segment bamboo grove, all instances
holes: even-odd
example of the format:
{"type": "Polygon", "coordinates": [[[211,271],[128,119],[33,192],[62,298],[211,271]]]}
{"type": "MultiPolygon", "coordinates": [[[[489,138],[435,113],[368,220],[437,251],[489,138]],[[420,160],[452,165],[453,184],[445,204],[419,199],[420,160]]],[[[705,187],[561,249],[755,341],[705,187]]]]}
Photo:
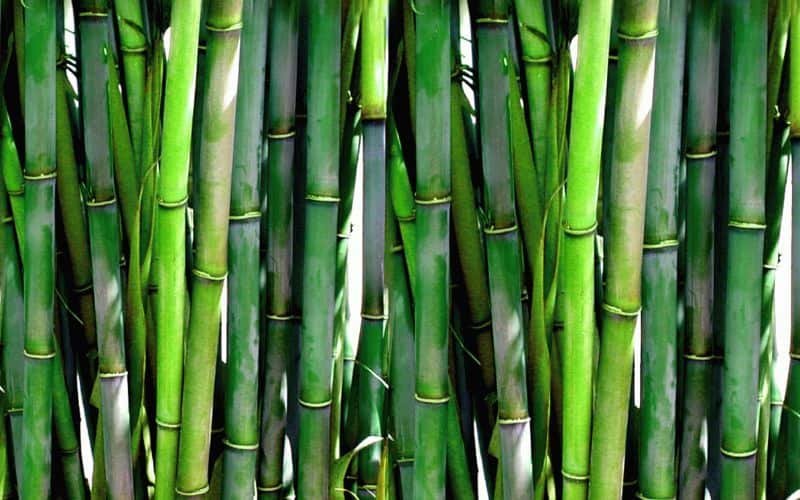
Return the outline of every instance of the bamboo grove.
{"type": "Polygon", "coordinates": [[[792,295],[788,312],[779,307],[782,276],[800,291],[800,183],[789,182],[800,177],[800,0],[0,0],[0,304],[0,495],[5,499],[346,499],[784,499],[800,492],[800,292],[792,295]],[[792,230],[791,267],[780,261],[781,228],[792,230]]]}

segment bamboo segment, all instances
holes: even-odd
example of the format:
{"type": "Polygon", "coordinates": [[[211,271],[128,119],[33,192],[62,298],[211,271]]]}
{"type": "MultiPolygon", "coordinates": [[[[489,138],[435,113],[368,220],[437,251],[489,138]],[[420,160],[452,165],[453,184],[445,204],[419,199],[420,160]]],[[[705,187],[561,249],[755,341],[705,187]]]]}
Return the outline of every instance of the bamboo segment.
{"type": "Polygon", "coordinates": [[[158,202],[156,248],[157,266],[155,270],[157,288],[156,305],[157,358],[158,362],[156,418],[157,427],[156,470],[157,478],[155,496],[158,500],[173,498],[178,449],[178,433],[181,423],[181,390],[183,374],[184,340],[184,318],[186,303],[186,265],[185,216],[188,187],[190,144],[185,138],[191,135],[198,37],[202,0],[174,2],[172,6],[169,58],[171,63],[167,66],[160,171],[157,196],[158,202]]]}
{"type": "Polygon", "coordinates": [[[239,62],[240,33],[242,25],[242,1],[220,1],[209,3],[206,24],[208,33],[200,158],[194,176],[196,197],[194,201],[195,253],[192,271],[192,298],[186,348],[185,371],[191,375],[184,379],[182,405],[182,420],[175,492],[180,496],[202,496],[209,488],[208,476],[211,440],[211,417],[214,404],[214,387],[221,321],[222,291],[228,268],[228,220],[231,202],[231,185],[239,62]]]}
{"type": "Polygon", "coordinates": [[[752,498],[755,494],[755,455],[757,451],[757,422],[758,408],[754,403],[758,397],[759,345],[761,317],[761,295],[761,272],[764,237],[764,195],[766,151],[765,139],[766,129],[766,61],[767,45],[766,22],[767,9],[765,3],[734,1],[731,5],[731,60],[729,200],[727,278],[725,292],[725,317],[723,374],[721,462],[721,495],[725,498],[752,498]]]}
{"type": "Polygon", "coordinates": [[[713,331],[714,289],[714,231],[717,107],[719,71],[720,21],[721,7],[717,1],[704,0],[693,3],[689,21],[687,47],[686,161],[687,165],[686,198],[686,283],[684,293],[686,312],[685,326],[686,336],[683,355],[685,381],[683,387],[683,413],[678,471],[678,494],[680,498],[701,499],[706,496],[707,446],[703,430],[709,424],[713,409],[712,365],[714,352],[713,331]]]}
{"type": "Polygon", "coordinates": [[[56,352],[53,339],[55,282],[55,231],[56,123],[54,112],[56,101],[56,2],[52,0],[33,0],[24,8],[25,26],[24,48],[27,53],[36,53],[37,57],[24,58],[25,76],[25,127],[25,232],[23,265],[29,269],[24,275],[24,315],[25,393],[22,428],[23,432],[23,454],[19,458],[23,472],[19,496],[26,498],[49,498],[51,483],[53,360],[56,352]]]}
{"type": "Polygon", "coordinates": [[[224,495],[233,498],[252,498],[255,493],[254,487],[259,444],[258,392],[260,340],[259,275],[260,206],[261,198],[259,193],[266,68],[268,20],[268,1],[245,0],[242,5],[243,22],[236,111],[228,243],[229,247],[227,365],[225,396],[225,447],[222,473],[224,495]]]}
{"type": "Polygon", "coordinates": [[[594,236],[597,225],[597,206],[605,106],[605,89],[608,72],[609,33],[611,28],[612,1],[582,2],[579,16],[578,60],[574,83],[564,216],[564,232],[563,265],[572,271],[563,275],[564,304],[563,359],[563,442],[562,459],[563,493],[565,500],[586,498],[589,477],[589,465],[592,410],[592,390],[595,325],[594,236]]]}
{"type": "Polygon", "coordinates": [[[508,3],[502,2],[482,2],[477,13],[476,24],[480,129],[487,215],[485,228],[490,295],[492,311],[495,363],[497,376],[498,418],[503,479],[503,494],[505,498],[530,498],[533,494],[530,425],[528,410],[521,290],[520,245],[515,210],[511,144],[508,138],[510,133],[510,60],[507,24],[508,20],[508,3]]]}
{"type": "Polygon", "coordinates": [[[670,498],[676,495],[676,462],[675,458],[677,413],[678,345],[678,180],[681,161],[681,137],[686,23],[688,4],[686,0],[659,2],[658,24],[659,36],[655,62],[655,78],[647,185],[647,202],[643,251],[642,283],[641,350],[641,399],[638,482],[639,492],[646,498],[670,498]]]}
{"type": "Polygon", "coordinates": [[[620,4],[620,19],[618,34],[620,40],[613,153],[607,198],[609,219],[604,221],[608,252],[605,256],[606,278],[600,352],[597,377],[595,412],[599,417],[593,420],[589,498],[594,499],[616,498],[621,496],[628,410],[631,388],[633,353],[633,333],[641,305],[642,244],[644,236],[645,209],[655,53],[658,13],[658,0],[644,2],[624,1],[620,4]]]}
{"type": "Polygon", "coordinates": [[[24,236],[24,178],[17,147],[14,141],[7,109],[4,102],[0,125],[0,161],[2,165],[2,173],[8,194],[10,198],[11,212],[14,218],[13,222],[19,244],[25,241],[24,236]]]}
{"type": "Polygon", "coordinates": [[[447,403],[449,399],[448,346],[450,290],[449,248],[451,184],[450,175],[450,33],[450,2],[446,0],[424,0],[415,2],[416,37],[414,47],[417,72],[412,75],[414,82],[417,170],[416,191],[417,274],[414,293],[416,371],[415,394],[415,429],[414,498],[445,498],[446,468],[447,403]]]}
{"type": "Polygon", "coordinates": [[[299,391],[299,444],[298,497],[303,498],[325,498],[330,492],[330,423],[332,388],[333,329],[335,290],[335,273],[336,237],[339,196],[340,125],[341,29],[342,6],[340,0],[323,0],[308,12],[309,21],[307,103],[308,114],[306,134],[307,154],[303,272],[303,304],[299,391]]]}

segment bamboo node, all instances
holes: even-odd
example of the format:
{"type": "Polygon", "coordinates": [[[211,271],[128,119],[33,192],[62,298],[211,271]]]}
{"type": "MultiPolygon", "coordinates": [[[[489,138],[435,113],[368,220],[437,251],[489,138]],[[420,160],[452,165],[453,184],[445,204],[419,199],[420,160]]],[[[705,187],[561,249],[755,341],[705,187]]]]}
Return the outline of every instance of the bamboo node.
{"type": "Polygon", "coordinates": [[[448,403],[450,399],[449,395],[439,398],[429,398],[421,396],[415,392],[414,396],[416,400],[421,403],[428,404],[444,404],[448,403]]]}
{"type": "Polygon", "coordinates": [[[539,57],[526,56],[522,56],[523,63],[532,65],[547,64],[552,61],[552,54],[548,53],[547,55],[539,57]]]}
{"type": "Polygon", "coordinates": [[[78,17],[95,18],[109,17],[108,16],[108,12],[87,10],[86,11],[82,11],[78,13],[78,17]]]}
{"type": "Polygon", "coordinates": [[[257,485],[256,489],[257,489],[258,492],[262,492],[267,493],[280,491],[283,487],[282,483],[278,483],[278,484],[270,486],[263,486],[257,485]]]}
{"type": "Polygon", "coordinates": [[[136,47],[132,47],[121,45],[120,47],[120,51],[125,54],[139,54],[146,53],[148,49],[147,45],[143,45],[136,47]]]}
{"type": "Polygon", "coordinates": [[[359,489],[365,490],[368,491],[377,491],[377,484],[361,484],[360,486],[359,484],[359,489]]]}
{"type": "Polygon", "coordinates": [[[181,423],[171,423],[165,422],[157,417],[155,418],[156,426],[163,429],[172,430],[179,430],[181,427],[181,423]]]}
{"type": "Polygon", "coordinates": [[[476,24],[508,24],[508,18],[498,18],[484,17],[482,18],[477,18],[475,21],[476,24]]]}
{"type": "Polygon", "coordinates": [[[160,198],[158,200],[158,205],[163,208],[167,209],[176,208],[181,208],[187,205],[188,201],[188,194],[185,197],[177,201],[171,202],[173,201],[167,201],[160,198]]]}
{"type": "MultiPolygon", "coordinates": [[[[27,174],[27,173],[23,175],[24,180],[29,181],[37,181],[53,179],[57,177],[57,173],[54,169],[53,171],[46,172],[39,174],[27,174]]],[[[22,190],[24,193],[24,186],[22,190]]]]}
{"type": "Polygon", "coordinates": [[[763,265],[763,269],[766,270],[775,270],[779,269],[777,264],[767,263],[764,264],[763,265]]]}
{"type": "Polygon", "coordinates": [[[8,415],[17,414],[22,414],[23,412],[23,407],[10,407],[12,408],[7,408],[5,412],[7,416],[8,415]]]}
{"type": "MultiPolygon", "coordinates": [[[[653,497],[645,496],[641,491],[637,491],[636,494],[636,498],[638,498],[642,500],[675,500],[676,496],[664,497],[653,497]]],[[[622,483],[625,484],[627,483],[622,483]]]]}
{"type": "Polygon", "coordinates": [[[714,359],[714,358],[713,354],[703,355],[687,353],[684,353],[683,357],[688,360],[695,361],[710,361],[714,359]]]}
{"type": "Polygon", "coordinates": [[[324,203],[339,203],[341,199],[337,196],[325,195],[321,195],[309,193],[305,195],[305,199],[309,201],[319,202],[324,203]]]}
{"type": "Polygon", "coordinates": [[[624,481],[623,482],[623,487],[626,486],[632,486],[638,484],[638,479],[632,479],[634,480],[624,481]]]}
{"type": "Polygon", "coordinates": [[[800,353],[790,352],[789,355],[790,359],[796,360],[800,360],[800,353]]]}
{"type": "Polygon", "coordinates": [[[273,140],[279,140],[291,138],[295,136],[296,134],[295,130],[291,130],[287,132],[267,132],[267,138],[273,140]]]}
{"type": "Polygon", "coordinates": [[[402,223],[405,222],[413,222],[416,220],[416,216],[415,212],[411,211],[413,212],[409,215],[397,215],[395,216],[398,222],[402,223]]]}
{"type": "Polygon", "coordinates": [[[570,236],[583,236],[594,235],[597,229],[598,225],[597,219],[589,227],[580,229],[572,228],[566,224],[566,220],[562,225],[563,229],[565,233],[570,236]]]}
{"type": "Polygon", "coordinates": [[[55,358],[56,354],[55,352],[43,354],[39,354],[31,353],[25,349],[23,349],[24,356],[30,359],[42,360],[46,360],[55,358]]]}
{"type": "Polygon", "coordinates": [[[642,247],[646,250],[652,250],[678,247],[679,243],[677,239],[667,239],[652,243],[643,243],[642,247]]]}
{"type": "Polygon", "coordinates": [[[13,221],[13,217],[11,216],[6,216],[8,217],[4,217],[0,222],[3,224],[9,223],[13,221]]]}
{"type": "Polygon", "coordinates": [[[522,424],[530,422],[531,418],[529,417],[513,418],[498,418],[497,421],[498,425],[502,426],[507,425],[511,425],[522,424]]]}
{"type": "Polygon", "coordinates": [[[79,450],[78,446],[73,448],[62,450],[60,450],[60,454],[63,456],[77,454],[79,450]]]}
{"type": "Polygon", "coordinates": [[[403,249],[403,245],[393,245],[390,250],[392,253],[401,252],[403,249]]]}
{"type": "Polygon", "coordinates": [[[128,372],[126,371],[123,371],[119,372],[99,372],[97,376],[101,379],[105,379],[120,378],[127,376],[128,372]]]}
{"type": "Polygon", "coordinates": [[[412,456],[413,457],[400,457],[396,459],[396,463],[398,464],[409,463],[414,463],[416,459],[412,456]]]}
{"type": "Polygon", "coordinates": [[[298,401],[300,405],[307,408],[316,409],[325,408],[331,406],[333,400],[329,399],[326,401],[317,403],[313,402],[306,401],[299,397],[298,396],[298,401]]]}
{"type": "Polygon", "coordinates": [[[225,280],[227,276],[227,272],[220,275],[214,275],[195,268],[193,268],[191,272],[195,276],[202,279],[209,281],[220,282],[225,280]]]}
{"type": "Polygon", "coordinates": [[[230,215],[228,216],[229,221],[243,221],[255,219],[260,219],[261,215],[260,211],[251,211],[242,214],[230,215]]]}
{"type": "Polygon", "coordinates": [[[10,196],[23,196],[25,192],[24,185],[22,185],[20,189],[16,190],[7,190],[7,194],[10,196]]]}
{"type": "Polygon", "coordinates": [[[691,152],[686,152],[684,156],[688,159],[706,159],[716,157],[719,152],[715,149],[707,152],[699,152],[695,153],[691,152]]]}
{"type": "Polygon", "coordinates": [[[619,316],[626,317],[637,317],[641,310],[641,306],[635,309],[636,310],[627,311],[620,308],[604,302],[602,305],[602,308],[609,313],[619,316]]]}
{"type": "Polygon", "coordinates": [[[608,59],[610,60],[608,61],[618,61],[619,57],[617,54],[609,53],[608,59]]]}
{"type": "Polygon", "coordinates": [[[415,197],[416,204],[421,205],[429,205],[446,204],[450,203],[452,199],[451,195],[447,195],[443,197],[433,197],[428,199],[424,198],[415,197]]]}
{"type": "Polygon", "coordinates": [[[590,478],[589,474],[574,474],[567,471],[562,468],[561,475],[562,473],[563,478],[569,481],[576,482],[588,482],[590,478]]]}
{"type": "Polygon", "coordinates": [[[206,30],[213,32],[229,32],[241,30],[242,26],[242,22],[241,21],[234,23],[227,26],[216,26],[206,22],[206,30]]]}
{"type": "Polygon", "coordinates": [[[203,495],[208,492],[210,488],[208,484],[198,489],[192,491],[188,491],[182,490],[176,486],[175,493],[179,496],[184,496],[189,497],[203,495]]]}
{"type": "Polygon", "coordinates": [[[337,233],[337,238],[340,239],[349,239],[351,236],[351,234],[349,233],[337,233]]]}
{"type": "Polygon", "coordinates": [[[638,41],[651,39],[656,38],[658,34],[658,30],[657,29],[639,34],[628,34],[618,29],[617,35],[619,39],[629,41],[638,41]]]}
{"type": "Polygon", "coordinates": [[[730,450],[725,449],[724,447],[720,446],[720,452],[724,455],[728,457],[737,459],[740,458],[748,458],[756,455],[758,449],[756,448],[742,452],[738,452],[730,450]]]}
{"type": "Polygon", "coordinates": [[[235,450],[246,451],[254,451],[259,449],[259,443],[251,444],[237,444],[232,442],[225,438],[222,443],[227,447],[235,450]]]}
{"type": "Polygon", "coordinates": [[[516,222],[514,225],[499,228],[495,227],[484,227],[483,231],[487,235],[500,235],[515,232],[517,228],[516,222]]]}
{"type": "Polygon", "coordinates": [[[270,314],[266,314],[266,318],[270,320],[277,321],[290,321],[294,319],[294,315],[288,315],[270,314]]]}
{"type": "Polygon", "coordinates": [[[99,201],[95,200],[87,200],[85,205],[89,208],[100,208],[112,205],[116,203],[116,198],[112,197],[111,199],[99,201]]]}
{"type": "Polygon", "coordinates": [[[728,221],[728,226],[731,228],[746,230],[762,230],[766,229],[766,224],[762,223],[733,220],[728,221]]]}
{"type": "Polygon", "coordinates": [[[387,319],[387,315],[385,314],[374,314],[366,313],[362,312],[361,315],[362,319],[369,320],[382,321],[387,319]]]}

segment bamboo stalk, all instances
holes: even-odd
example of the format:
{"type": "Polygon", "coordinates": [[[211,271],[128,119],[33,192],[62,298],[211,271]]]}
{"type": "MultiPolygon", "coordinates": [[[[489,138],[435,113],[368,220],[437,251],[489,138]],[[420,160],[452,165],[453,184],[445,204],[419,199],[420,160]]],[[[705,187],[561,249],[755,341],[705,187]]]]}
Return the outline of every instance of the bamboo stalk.
{"type": "Polygon", "coordinates": [[[8,194],[10,198],[11,212],[14,218],[14,226],[18,241],[22,244],[24,240],[24,183],[23,172],[17,147],[14,140],[7,108],[3,103],[2,115],[0,117],[0,160],[2,164],[2,173],[8,194]]]}
{"type": "Polygon", "coordinates": [[[416,73],[410,76],[414,79],[417,172],[416,187],[417,275],[414,293],[416,371],[415,394],[415,440],[416,444],[413,493],[415,498],[443,498],[445,494],[446,468],[447,403],[449,399],[448,358],[448,340],[450,291],[449,247],[451,183],[450,178],[450,35],[450,3],[445,0],[418,0],[415,4],[416,28],[414,50],[416,73]]]}
{"type": "Polygon", "coordinates": [[[727,275],[725,293],[725,316],[723,374],[721,459],[721,496],[728,498],[738,494],[747,499],[755,495],[755,455],[757,451],[757,408],[758,386],[761,288],[765,221],[764,202],[766,147],[765,143],[766,125],[766,57],[767,51],[766,4],[735,1],[731,3],[731,57],[729,202],[727,275]]]}
{"type": "Polygon", "coordinates": [[[158,358],[156,420],[158,427],[156,439],[156,488],[155,497],[159,500],[172,498],[174,494],[178,447],[178,433],[181,423],[181,401],[184,347],[184,318],[186,303],[186,273],[185,209],[188,193],[188,177],[190,154],[190,145],[186,139],[191,133],[197,62],[197,46],[202,0],[173,2],[171,20],[171,35],[165,92],[163,131],[161,146],[162,154],[157,196],[158,202],[156,248],[157,267],[154,271],[157,285],[156,306],[157,360],[158,358]]]}
{"type": "Polygon", "coordinates": [[[241,35],[241,50],[237,98],[228,243],[229,248],[227,366],[227,382],[225,393],[225,445],[223,469],[223,493],[234,498],[251,498],[255,492],[254,487],[259,444],[259,402],[258,391],[260,347],[259,273],[260,205],[259,183],[262,152],[262,134],[264,108],[269,7],[265,1],[245,0],[242,5],[243,28],[241,35]]]}
{"type": "Polygon", "coordinates": [[[714,234],[717,108],[719,69],[720,23],[721,8],[717,2],[705,0],[693,3],[689,19],[687,53],[686,153],[687,171],[686,194],[686,283],[684,292],[686,312],[686,336],[683,355],[685,381],[683,387],[683,416],[680,435],[680,454],[678,458],[678,494],[681,498],[694,499],[704,498],[706,493],[707,447],[703,430],[710,420],[713,409],[712,387],[714,287],[714,234]]]}
{"type": "Polygon", "coordinates": [[[308,114],[306,134],[306,186],[303,273],[303,304],[299,391],[299,463],[297,493],[300,498],[325,498],[329,493],[330,484],[331,436],[330,421],[332,392],[333,328],[335,293],[335,273],[336,235],[339,198],[340,133],[341,37],[341,1],[325,0],[309,11],[307,104],[308,114]]]}
{"type": "Polygon", "coordinates": [[[678,337],[678,174],[681,162],[681,140],[684,67],[688,2],[684,0],[660,2],[658,16],[659,39],[655,62],[655,78],[647,185],[647,200],[644,235],[642,277],[641,405],[639,443],[638,491],[646,498],[674,497],[676,493],[676,423],[678,415],[677,392],[679,344],[678,337]]]}
{"type": "Polygon", "coordinates": [[[21,496],[28,498],[48,498],[51,486],[53,359],[56,350],[53,342],[55,279],[55,245],[56,121],[53,112],[56,102],[56,2],[52,0],[35,0],[28,3],[24,13],[26,26],[24,44],[26,53],[34,53],[38,56],[25,58],[25,114],[28,118],[25,125],[25,233],[23,263],[30,263],[24,275],[24,291],[25,331],[24,343],[25,363],[25,395],[23,417],[23,440],[21,496]]]}
{"type": "Polygon", "coordinates": [[[182,405],[182,416],[175,492],[180,496],[202,496],[209,488],[208,475],[211,440],[211,418],[214,405],[214,386],[219,340],[222,291],[228,268],[228,234],[231,193],[231,184],[239,61],[240,32],[242,25],[242,0],[231,1],[212,1],[208,6],[206,25],[208,32],[202,129],[199,162],[195,170],[194,200],[195,250],[192,272],[192,298],[186,348],[185,371],[192,376],[184,378],[182,405]]]}
{"type": "Polygon", "coordinates": [[[572,271],[563,274],[564,312],[563,351],[563,445],[562,458],[563,494],[565,499],[582,499],[586,497],[589,478],[590,435],[591,431],[594,342],[595,331],[594,236],[597,224],[597,206],[605,106],[605,91],[608,69],[609,34],[612,14],[612,2],[582,2],[579,17],[578,65],[575,72],[564,215],[564,230],[563,265],[572,271]]]}
{"type": "Polygon", "coordinates": [[[631,387],[633,355],[633,333],[641,305],[641,282],[642,244],[644,236],[645,210],[655,50],[658,15],[658,0],[642,2],[628,1],[621,2],[618,35],[620,42],[613,152],[608,193],[608,218],[605,222],[608,252],[605,256],[606,278],[599,363],[597,373],[595,412],[600,418],[594,419],[592,430],[589,499],[614,498],[621,496],[628,410],[631,387]]]}

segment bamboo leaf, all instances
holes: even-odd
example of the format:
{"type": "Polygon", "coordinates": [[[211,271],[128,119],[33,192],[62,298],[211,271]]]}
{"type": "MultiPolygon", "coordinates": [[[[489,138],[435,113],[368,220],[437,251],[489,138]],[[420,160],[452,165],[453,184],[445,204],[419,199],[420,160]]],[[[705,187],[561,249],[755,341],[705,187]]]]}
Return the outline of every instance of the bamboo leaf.
{"type": "Polygon", "coordinates": [[[348,491],[344,487],[345,476],[352,461],[360,451],[383,440],[381,436],[369,436],[361,441],[356,447],[334,461],[331,469],[330,496],[332,500],[344,500],[344,493],[348,491]]]}

